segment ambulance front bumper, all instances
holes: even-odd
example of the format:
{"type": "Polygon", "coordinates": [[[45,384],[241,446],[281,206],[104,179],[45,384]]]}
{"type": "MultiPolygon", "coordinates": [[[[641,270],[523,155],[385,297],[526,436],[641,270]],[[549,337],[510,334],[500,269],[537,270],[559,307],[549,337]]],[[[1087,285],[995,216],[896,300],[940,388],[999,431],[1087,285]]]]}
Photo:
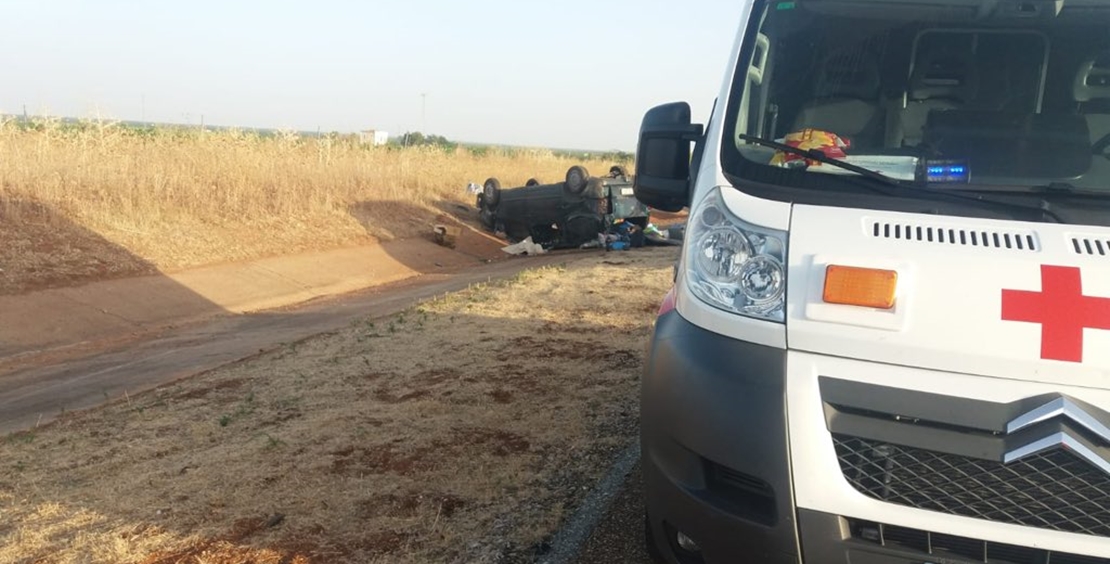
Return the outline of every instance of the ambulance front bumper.
{"type": "Polygon", "coordinates": [[[658,319],[644,377],[641,396],[642,462],[646,508],[652,535],[665,560],[673,564],[731,562],[791,563],[800,561],[795,511],[791,492],[785,397],[786,351],[730,339],[696,327],[673,311],[658,319]],[[696,554],[682,548],[677,543],[678,532],[688,536],[701,548],[696,554]]]}
{"type": "MultiPolygon", "coordinates": [[[[818,374],[860,374],[862,380],[905,382],[935,381],[939,388],[966,392],[958,383],[975,381],[975,376],[938,374],[782,350],[739,341],[699,328],[672,311],[658,320],[643,378],[641,405],[643,469],[646,511],[656,550],[671,564],[744,562],[840,564],[956,562],[1041,562],[1110,563],[1110,540],[1104,537],[989,521],[893,503],[866,495],[846,478],[826,422],[826,406],[822,401],[818,374]]],[[[1011,397],[1044,397],[1059,390],[1026,382],[993,392],[1011,397]]]]}

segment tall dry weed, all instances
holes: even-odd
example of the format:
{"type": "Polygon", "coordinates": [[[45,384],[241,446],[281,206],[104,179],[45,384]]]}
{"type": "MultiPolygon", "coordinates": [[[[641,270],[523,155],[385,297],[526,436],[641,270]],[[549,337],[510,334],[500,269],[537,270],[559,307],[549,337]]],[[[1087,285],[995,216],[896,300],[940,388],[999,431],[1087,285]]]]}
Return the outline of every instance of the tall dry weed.
{"type": "Polygon", "coordinates": [[[497,175],[505,185],[519,185],[532,176],[548,181],[560,180],[571,164],[583,164],[603,173],[612,162],[574,161],[545,150],[449,151],[434,147],[393,148],[364,146],[346,138],[308,138],[290,134],[263,136],[253,132],[166,128],[143,130],[105,122],[88,122],[77,125],[42,119],[31,126],[9,122],[0,125],[0,217],[12,233],[24,221],[45,221],[99,236],[162,269],[173,269],[222,261],[235,260],[416,235],[435,214],[451,203],[474,203],[464,190],[466,184],[497,175]],[[30,209],[46,210],[38,218],[27,217],[30,209]]]}

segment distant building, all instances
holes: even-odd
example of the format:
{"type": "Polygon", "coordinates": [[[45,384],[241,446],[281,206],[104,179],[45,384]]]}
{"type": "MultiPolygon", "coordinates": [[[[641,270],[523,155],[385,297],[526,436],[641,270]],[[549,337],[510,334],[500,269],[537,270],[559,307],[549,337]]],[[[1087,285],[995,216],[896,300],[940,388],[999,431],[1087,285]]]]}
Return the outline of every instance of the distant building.
{"type": "Polygon", "coordinates": [[[389,132],[376,130],[366,130],[359,132],[360,144],[377,146],[384,145],[389,141],[389,132]]]}

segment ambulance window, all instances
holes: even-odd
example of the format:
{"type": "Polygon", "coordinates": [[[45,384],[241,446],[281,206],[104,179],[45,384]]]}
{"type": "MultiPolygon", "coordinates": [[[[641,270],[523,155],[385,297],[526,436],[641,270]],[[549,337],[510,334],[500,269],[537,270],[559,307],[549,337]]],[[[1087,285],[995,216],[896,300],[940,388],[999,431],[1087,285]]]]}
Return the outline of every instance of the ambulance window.
{"type": "Polygon", "coordinates": [[[720,149],[726,174],[803,188],[814,173],[852,176],[847,172],[739,136],[752,136],[822,153],[912,183],[953,183],[1000,187],[1028,187],[1060,183],[1110,192],[1110,2],[1072,0],[1063,3],[1008,0],[871,0],[759,0],[744,39],[724,125],[734,138],[720,149]]]}

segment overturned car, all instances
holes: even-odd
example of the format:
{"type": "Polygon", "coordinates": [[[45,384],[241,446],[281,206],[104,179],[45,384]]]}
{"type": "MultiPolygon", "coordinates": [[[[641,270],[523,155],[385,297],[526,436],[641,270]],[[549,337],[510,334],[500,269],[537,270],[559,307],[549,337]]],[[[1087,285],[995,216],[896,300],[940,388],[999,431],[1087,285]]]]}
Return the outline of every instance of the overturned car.
{"type": "Polygon", "coordinates": [[[599,233],[604,233],[616,222],[623,220],[642,229],[648,225],[650,209],[634,197],[632,179],[622,166],[612,166],[607,177],[592,177],[584,167],[575,165],[569,168],[563,183],[543,184],[531,178],[524,187],[503,189],[496,178],[487,178],[477,199],[481,222],[487,228],[518,241],[531,236],[534,242],[547,247],[576,247],[598,240],[599,233]]]}

